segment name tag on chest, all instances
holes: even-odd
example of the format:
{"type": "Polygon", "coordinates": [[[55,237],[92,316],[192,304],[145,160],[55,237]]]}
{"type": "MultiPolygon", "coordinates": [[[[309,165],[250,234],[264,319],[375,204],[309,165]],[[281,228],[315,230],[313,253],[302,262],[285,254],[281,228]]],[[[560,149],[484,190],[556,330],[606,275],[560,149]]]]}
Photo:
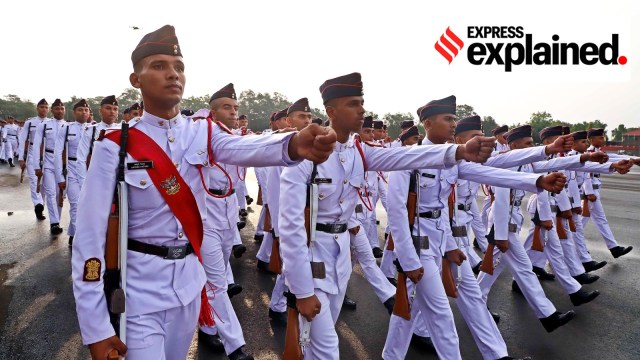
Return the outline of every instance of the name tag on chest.
{"type": "Polygon", "coordinates": [[[133,162],[127,163],[127,169],[130,170],[136,170],[153,168],[153,161],[141,161],[137,162],[133,162]]]}
{"type": "Polygon", "coordinates": [[[330,178],[315,178],[314,181],[315,184],[328,184],[332,183],[332,179],[330,178]]]}

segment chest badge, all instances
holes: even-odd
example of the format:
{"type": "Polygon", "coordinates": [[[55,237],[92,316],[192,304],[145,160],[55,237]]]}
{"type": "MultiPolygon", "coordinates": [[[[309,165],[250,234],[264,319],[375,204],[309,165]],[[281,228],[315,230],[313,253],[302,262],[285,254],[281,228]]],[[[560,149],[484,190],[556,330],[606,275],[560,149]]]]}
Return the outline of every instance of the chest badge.
{"type": "Polygon", "coordinates": [[[101,261],[97,258],[90,258],[85,262],[83,276],[83,281],[87,281],[91,282],[100,280],[101,261]]]}
{"type": "Polygon", "coordinates": [[[178,181],[177,180],[175,176],[171,176],[171,177],[167,179],[162,181],[161,186],[162,188],[166,190],[167,195],[173,195],[179,192],[180,188],[180,184],[176,182],[178,181]]]}

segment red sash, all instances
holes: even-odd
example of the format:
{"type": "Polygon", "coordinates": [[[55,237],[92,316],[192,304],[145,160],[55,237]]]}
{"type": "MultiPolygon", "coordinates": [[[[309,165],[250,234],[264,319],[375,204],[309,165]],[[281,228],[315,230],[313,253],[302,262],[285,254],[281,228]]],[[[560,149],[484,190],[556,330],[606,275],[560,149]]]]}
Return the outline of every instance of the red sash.
{"type": "MultiPolygon", "coordinates": [[[[190,188],[181,176],[176,167],[164,151],[154,140],[138,129],[130,128],[128,132],[129,142],[126,150],[132,157],[139,161],[153,161],[153,168],[147,168],[146,170],[156,188],[160,193],[175,216],[180,222],[198,259],[202,262],[200,250],[203,239],[203,224],[196,200],[190,188]]],[[[210,326],[214,324],[212,312],[208,302],[205,288],[203,288],[200,318],[200,323],[210,326]]],[[[120,130],[108,132],[104,137],[120,145],[120,130]]]]}

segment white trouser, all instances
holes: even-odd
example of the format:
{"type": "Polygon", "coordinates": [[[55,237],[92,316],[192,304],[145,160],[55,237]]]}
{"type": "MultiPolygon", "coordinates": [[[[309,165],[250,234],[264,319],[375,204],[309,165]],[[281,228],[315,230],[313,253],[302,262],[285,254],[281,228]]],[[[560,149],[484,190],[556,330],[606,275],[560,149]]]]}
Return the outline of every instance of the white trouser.
{"type": "Polygon", "coordinates": [[[205,229],[205,234],[203,243],[201,248],[202,262],[208,281],[212,286],[212,290],[208,288],[208,301],[214,310],[214,314],[215,327],[209,327],[202,326],[201,329],[204,333],[212,334],[218,333],[224,345],[226,354],[229,354],[245,344],[245,342],[240,324],[227,293],[227,280],[226,275],[228,266],[228,256],[226,261],[223,250],[223,243],[225,238],[231,235],[232,229],[226,230],[221,230],[205,229]]]}
{"type": "MultiPolygon", "coordinates": [[[[470,223],[470,225],[476,239],[478,239],[478,243],[487,244],[486,237],[487,222],[483,218],[481,211],[478,206],[476,201],[474,199],[471,203],[471,208],[469,212],[473,219],[470,223]]],[[[489,206],[491,203],[489,200],[488,202],[489,206]]]]}
{"type": "Polygon", "coordinates": [[[587,247],[586,242],[584,235],[584,231],[583,222],[582,216],[577,214],[573,214],[574,222],[576,227],[576,231],[573,235],[577,251],[580,259],[582,263],[593,261],[593,259],[590,254],[587,247]]]}
{"type": "Polygon", "coordinates": [[[609,225],[601,203],[601,199],[599,190],[593,190],[597,198],[595,202],[588,201],[590,213],[590,217],[582,217],[582,223],[583,229],[591,218],[592,219],[596,227],[605,241],[607,248],[610,249],[618,246],[618,244],[614,237],[609,225]]]}
{"type": "Polygon", "coordinates": [[[34,206],[40,204],[44,205],[42,188],[40,193],[37,192],[37,184],[38,180],[35,174],[35,169],[32,163],[32,158],[31,151],[29,151],[28,158],[30,158],[26,162],[26,170],[28,177],[30,187],[31,195],[31,199],[34,206]]]}
{"type": "Polygon", "coordinates": [[[387,250],[388,242],[388,237],[385,242],[383,254],[380,265],[380,269],[387,278],[395,278],[397,270],[393,262],[397,257],[393,250],[387,250]]]}
{"type": "Polygon", "coordinates": [[[287,311],[287,300],[284,294],[287,290],[287,287],[285,283],[285,279],[284,272],[281,274],[277,275],[270,301],[269,308],[276,312],[283,312],[287,311]]]}
{"type": "Polygon", "coordinates": [[[370,245],[370,249],[380,246],[378,238],[376,220],[375,216],[370,215],[370,216],[360,221],[362,230],[364,231],[364,234],[368,240],[368,242],[370,245]]]}
{"type": "Polygon", "coordinates": [[[577,247],[575,243],[575,233],[570,230],[569,225],[569,221],[566,219],[560,219],[561,223],[557,226],[563,226],[568,239],[560,241],[562,248],[564,256],[565,262],[569,269],[571,276],[577,276],[585,273],[584,267],[580,259],[577,251],[577,247]]]}
{"type": "Polygon", "coordinates": [[[8,137],[8,139],[6,143],[4,143],[4,150],[5,151],[1,152],[3,156],[2,158],[6,160],[11,159],[13,158],[15,153],[17,150],[17,141],[18,140],[14,141],[10,139],[14,137],[8,137]]]}
{"type": "Polygon", "coordinates": [[[390,298],[395,295],[396,289],[386,278],[377,264],[363,228],[360,226],[358,233],[354,235],[350,233],[350,242],[353,256],[352,257],[353,263],[358,262],[361,266],[366,279],[374,289],[374,291],[379,299],[383,303],[390,298]]]}
{"type": "Polygon", "coordinates": [[[246,200],[245,196],[247,195],[247,191],[245,182],[242,180],[237,180],[239,181],[235,184],[236,194],[237,198],[240,209],[246,209],[246,200]]]}
{"type": "Polygon", "coordinates": [[[273,236],[272,236],[271,232],[264,232],[264,237],[262,242],[256,255],[257,259],[267,263],[270,261],[271,252],[273,244],[272,245],[273,240],[273,236]]]}
{"type": "MultiPolygon", "coordinates": [[[[339,343],[337,333],[335,327],[344,299],[346,288],[345,286],[338,294],[329,294],[319,289],[315,289],[314,292],[321,304],[321,312],[311,321],[310,336],[310,343],[304,350],[304,360],[321,360],[340,359],[339,350],[339,343]]],[[[300,316],[300,325],[302,328],[302,316],[300,316]]]]}
{"type": "MultiPolygon", "coordinates": [[[[581,286],[572,276],[566,263],[561,242],[558,236],[556,228],[555,217],[552,218],[554,228],[548,231],[540,227],[540,236],[544,244],[544,253],[558,281],[567,294],[572,294],[580,290],[581,286]]],[[[533,236],[535,227],[531,226],[526,240],[524,246],[530,253],[535,252],[531,250],[533,240],[533,236]]],[[[535,215],[530,214],[532,218],[535,215]]]]}
{"type": "Polygon", "coordinates": [[[537,318],[544,318],[549,316],[555,312],[556,308],[546,296],[536,276],[532,271],[532,266],[529,258],[517,234],[521,231],[518,225],[517,233],[509,232],[509,248],[507,252],[502,253],[494,246],[494,264],[497,263],[494,269],[493,276],[481,271],[478,277],[478,283],[486,301],[492,285],[506,267],[509,267],[512,275],[517,283],[529,305],[533,309],[534,313],[537,318]]]}
{"type": "Polygon", "coordinates": [[[46,203],[48,210],[50,224],[55,224],[59,223],[59,220],[61,208],[58,207],[57,200],[57,195],[60,190],[56,181],[54,171],[53,169],[46,168],[43,170],[42,185],[41,192],[43,189],[46,196],[46,203]]]}
{"type": "Polygon", "coordinates": [[[78,179],[73,177],[69,176],[66,183],[66,190],[68,199],[69,207],[70,220],[67,232],[69,236],[75,236],[77,209],[80,192],[81,185],[78,179]]]}
{"type": "Polygon", "coordinates": [[[183,360],[187,357],[194,330],[197,325],[200,308],[200,295],[188,305],[152,313],[127,317],[127,360],[183,360]]]}

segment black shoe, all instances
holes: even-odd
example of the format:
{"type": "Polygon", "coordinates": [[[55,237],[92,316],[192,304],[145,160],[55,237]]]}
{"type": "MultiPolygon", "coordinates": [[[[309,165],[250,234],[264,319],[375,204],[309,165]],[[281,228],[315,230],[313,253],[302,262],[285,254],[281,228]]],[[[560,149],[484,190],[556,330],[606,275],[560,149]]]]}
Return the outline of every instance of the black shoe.
{"type": "Polygon", "coordinates": [[[246,246],[242,244],[237,244],[239,245],[233,245],[232,250],[235,258],[240,258],[247,250],[246,246]]]}
{"type": "Polygon", "coordinates": [[[482,261],[480,261],[476,266],[472,267],[472,269],[473,273],[477,276],[479,274],[481,265],[482,265],[482,261]]]}
{"type": "Polygon", "coordinates": [[[545,269],[539,267],[533,266],[532,271],[537,275],[539,279],[544,280],[552,281],[555,280],[555,275],[546,271],[545,269]]]}
{"type": "Polygon", "coordinates": [[[380,221],[378,220],[376,220],[376,225],[380,225],[380,221]]]}
{"type": "Polygon", "coordinates": [[[488,307],[487,309],[492,317],[495,323],[498,324],[500,321],[500,315],[496,313],[493,312],[492,313],[488,307]]]}
{"type": "Polygon", "coordinates": [[[611,253],[614,258],[618,258],[621,256],[625,255],[630,252],[633,248],[632,246],[625,247],[619,246],[617,246],[610,249],[609,249],[611,253]]]}
{"type": "Polygon", "coordinates": [[[251,205],[253,202],[255,200],[248,195],[245,196],[245,197],[247,205],[251,205]]]}
{"type": "Polygon", "coordinates": [[[248,215],[248,213],[246,209],[240,209],[239,212],[239,216],[243,217],[247,217],[248,215]]]}
{"type": "Polygon", "coordinates": [[[287,312],[280,312],[274,311],[271,309],[269,309],[268,314],[269,318],[274,324],[282,326],[286,326],[287,324],[287,312]]]}
{"type": "Polygon", "coordinates": [[[383,253],[382,249],[378,247],[374,247],[372,250],[373,252],[374,258],[382,258],[383,254],[383,253]]]}
{"type": "Polygon", "coordinates": [[[352,310],[356,310],[357,304],[356,302],[345,295],[343,302],[342,308],[345,309],[352,310]]]}
{"type": "Polygon", "coordinates": [[[261,260],[258,260],[257,263],[257,268],[259,271],[271,274],[273,274],[274,273],[269,270],[269,263],[261,260]]]}
{"type": "Polygon", "coordinates": [[[8,161],[10,167],[15,167],[14,162],[13,164],[13,159],[11,158],[9,158],[8,161]]]}
{"type": "Polygon", "coordinates": [[[217,352],[224,352],[224,346],[221,339],[220,339],[219,335],[215,334],[216,335],[211,335],[206,333],[199,329],[198,334],[198,341],[203,343],[211,349],[217,352]]]}
{"type": "Polygon", "coordinates": [[[397,287],[397,283],[398,284],[396,279],[394,278],[388,277],[387,280],[395,287],[397,287]]]}
{"type": "Polygon", "coordinates": [[[585,272],[585,273],[575,276],[574,275],[574,279],[580,283],[581,285],[590,284],[596,281],[600,278],[598,275],[595,275],[589,274],[585,272]]]}
{"type": "Polygon", "coordinates": [[[229,298],[231,298],[241,293],[243,289],[243,288],[240,284],[234,283],[230,284],[228,284],[227,295],[228,293],[229,298]]]}
{"type": "Polygon", "coordinates": [[[237,226],[238,230],[242,230],[246,226],[246,222],[243,220],[241,220],[237,222],[237,226]]]}
{"type": "Polygon", "coordinates": [[[575,293],[569,295],[571,301],[574,306],[579,306],[583,304],[585,304],[593,300],[599,296],[600,294],[598,290],[589,291],[582,289],[581,289],[575,293]]]}
{"type": "Polygon", "coordinates": [[[63,231],[63,229],[59,226],[60,225],[56,223],[50,225],[50,231],[52,235],[58,235],[62,233],[63,231]]]}
{"type": "Polygon", "coordinates": [[[254,357],[248,354],[244,353],[243,349],[244,348],[240,347],[227,356],[231,360],[254,360],[254,357]]]}
{"type": "Polygon", "coordinates": [[[432,352],[435,352],[435,348],[432,341],[430,337],[423,337],[412,333],[411,344],[412,345],[420,349],[425,350],[432,352]]]}
{"type": "Polygon", "coordinates": [[[254,240],[256,243],[260,243],[262,242],[264,238],[264,234],[255,234],[254,236],[254,240]]]}
{"type": "Polygon", "coordinates": [[[74,236],[70,236],[68,240],[68,246],[71,247],[72,247],[74,236]]]}
{"type": "Polygon", "coordinates": [[[512,282],[512,291],[521,295],[523,295],[522,291],[521,290],[519,287],[518,283],[514,280],[512,282]]]}
{"type": "Polygon", "coordinates": [[[588,262],[582,263],[587,273],[597,270],[607,265],[607,261],[603,261],[597,262],[592,260],[588,262]]]}
{"type": "Polygon", "coordinates": [[[477,240],[477,239],[474,238],[473,245],[474,248],[476,249],[480,249],[479,244],[477,240]]]}
{"type": "Polygon", "coordinates": [[[565,313],[555,312],[551,316],[544,318],[539,319],[546,331],[550,333],[562,326],[565,325],[575,317],[575,312],[572,310],[570,310],[565,313]]]}
{"type": "Polygon", "coordinates": [[[384,303],[385,308],[388,310],[389,314],[391,314],[395,305],[395,296],[390,297],[392,298],[387,299],[384,303]]]}
{"type": "Polygon", "coordinates": [[[37,204],[34,209],[36,216],[38,220],[44,220],[47,218],[43,215],[44,207],[42,204],[37,204]]]}

